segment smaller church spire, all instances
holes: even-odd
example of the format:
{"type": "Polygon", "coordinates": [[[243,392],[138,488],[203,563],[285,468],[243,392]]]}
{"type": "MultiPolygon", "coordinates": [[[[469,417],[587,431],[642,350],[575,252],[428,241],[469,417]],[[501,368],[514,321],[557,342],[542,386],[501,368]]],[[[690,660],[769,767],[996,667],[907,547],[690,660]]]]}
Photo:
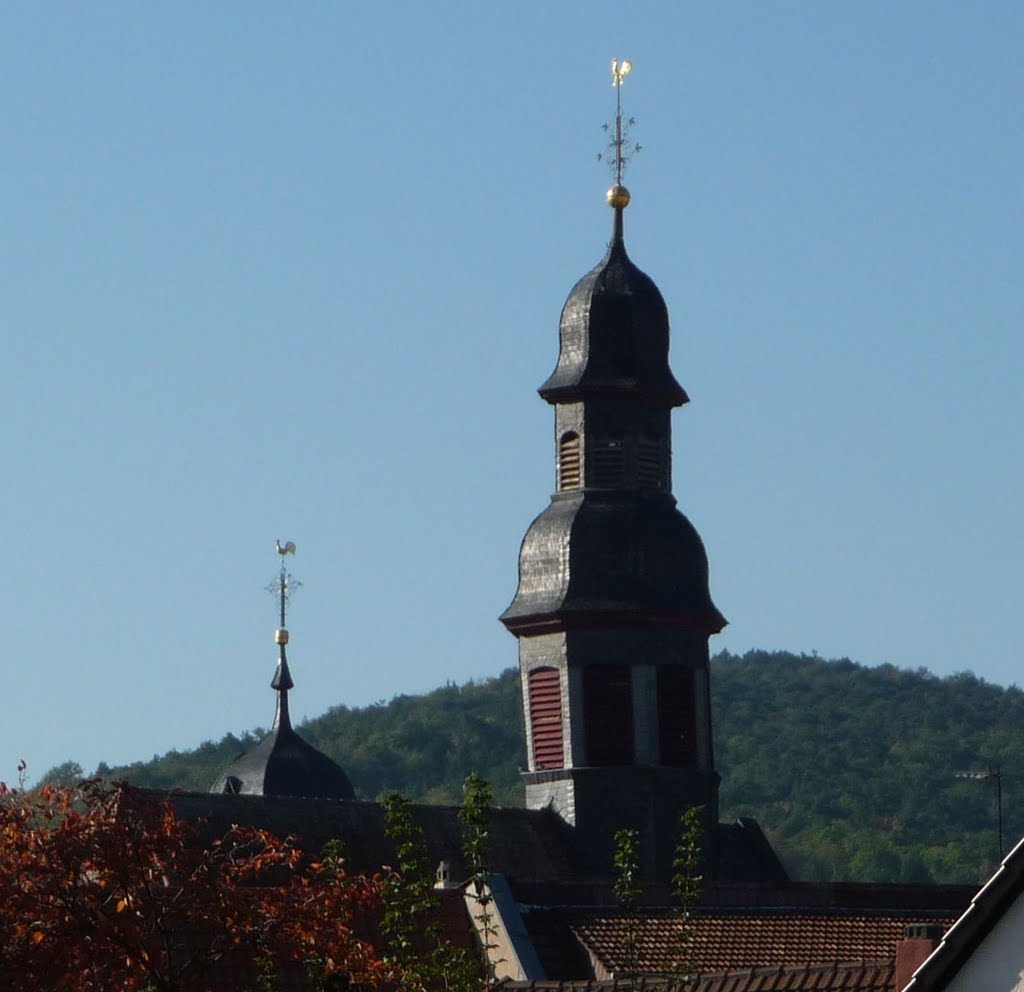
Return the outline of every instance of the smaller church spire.
{"type": "Polygon", "coordinates": [[[287,555],[296,553],[295,543],[277,540],[276,547],[281,563],[278,577],[265,588],[278,598],[279,622],[274,638],[278,648],[278,663],[271,685],[277,695],[277,706],[272,728],[257,745],[239,756],[223,771],[211,788],[211,792],[247,795],[304,797],[323,799],[353,799],[354,791],[350,781],[340,766],[305,740],[292,726],[290,719],[288,693],[294,686],[285,652],[290,637],[286,625],[290,597],[301,584],[288,573],[285,563],[287,555]]]}
{"type": "Polygon", "coordinates": [[[279,539],[276,542],[276,549],[280,557],[281,564],[277,580],[268,586],[268,591],[275,593],[279,601],[279,626],[275,632],[275,641],[279,649],[278,665],[270,686],[278,693],[278,698],[273,729],[291,729],[287,692],[294,687],[286,656],[286,646],[289,641],[289,633],[286,627],[287,610],[292,593],[302,585],[286,570],[285,559],[288,554],[295,555],[296,547],[294,542],[288,541],[283,545],[279,539]]]}

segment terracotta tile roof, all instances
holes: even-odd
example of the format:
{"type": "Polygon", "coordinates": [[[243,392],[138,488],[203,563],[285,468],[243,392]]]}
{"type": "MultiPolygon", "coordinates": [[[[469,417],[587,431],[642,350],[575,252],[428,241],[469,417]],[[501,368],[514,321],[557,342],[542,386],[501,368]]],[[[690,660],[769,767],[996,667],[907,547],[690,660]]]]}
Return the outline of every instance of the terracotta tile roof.
{"type": "Polygon", "coordinates": [[[694,976],[689,983],[677,983],[674,979],[641,977],[633,982],[624,978],[614,980],[594,980],[583,982],[564,982],[548,981],[499,983],[495,992],[893,992],[893,965],[888,963],[852,963],[848,964],[786,969],[749,969],[694,976]]]}
{"type": "MultiPolygon", "coordinates": [[[[856,962],[893,962],[897,943],[909,922],[928,922],[947,928],[955,917],[917,911],[912,914],[768,909],[753,911],[700,911],[693,919],[687,956],[689,966],[703,973],[740,969],[809,967],[856,962]]],[[[532,911],[524,917],[532,937],[536,932],[538,949],[561,928],[570,932],[589,953],[595,978],[613,977],[626,971],[631,923],[635,923],[637,947],[636,970],[647,975],[670,974],[679,967],[680,922],[671,915],[644,915],[633,921],[621,914],[572,910],[532,911]]],[[[545,960],[548,976],[560,977],[558,960],[545,960]]]]}
{"type": "Polygon", "coordinates": [[[699,976],[692,988],[694,992],[892,992],[894,969],[893,963],[854,963],[848,964],[789,969],[754,969],[744,972],[733,972],[709,976],[699,976]]]}

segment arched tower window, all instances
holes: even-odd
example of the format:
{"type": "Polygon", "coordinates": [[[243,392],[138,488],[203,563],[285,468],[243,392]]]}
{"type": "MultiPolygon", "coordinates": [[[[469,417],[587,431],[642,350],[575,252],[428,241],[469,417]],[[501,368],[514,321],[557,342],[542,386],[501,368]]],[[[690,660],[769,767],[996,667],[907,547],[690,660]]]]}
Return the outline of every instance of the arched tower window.
{"type": "Polygon", "coordinates": [[[558,464],[558,491],[577,489],[581,487],[581,460],[580,437],[576,432],[568,432],[562,436],[559,443],[558,464]]]}
{"type": "Polygon", "coordinates": [[[561,687],[559,670],[548,667],[531,670],[528,677],[528,690],[530,725],[534,764],[533,770],[556,769],[564,767],[561,687]]]}
{"type": "Polygon", "coordinates": [[[657,714],[660,764],[673,767],[696,768],[698,763],[697,728],[694,672],[691,668],[679,666],[664,666],[658,668],[657,681],[657,714]]]}
{"type": "Polygon", "coordinates": [[[631,668],[626,665],[591,665],[583,669],[583,699],[586,764],[600,766],[632,764],[635,756],[634,745],[632,689],[631,668]]]}

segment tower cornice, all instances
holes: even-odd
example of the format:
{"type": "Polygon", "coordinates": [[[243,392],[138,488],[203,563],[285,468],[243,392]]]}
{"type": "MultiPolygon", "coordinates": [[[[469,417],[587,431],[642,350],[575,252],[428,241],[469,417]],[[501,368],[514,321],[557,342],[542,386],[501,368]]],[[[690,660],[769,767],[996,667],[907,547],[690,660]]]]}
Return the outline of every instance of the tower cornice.
{"type": "Polygon", "coordinates": [[[707,636],[719,633],[728,623],[718,612],[712,615],[688,611],[624,610],[614,611],[597,609],[592,611],[583,610],[527,615],[503,615],[501,619],[506,628],[517,637],[523,637],[578,630],[620,630],[660,628],[707,636]]]}

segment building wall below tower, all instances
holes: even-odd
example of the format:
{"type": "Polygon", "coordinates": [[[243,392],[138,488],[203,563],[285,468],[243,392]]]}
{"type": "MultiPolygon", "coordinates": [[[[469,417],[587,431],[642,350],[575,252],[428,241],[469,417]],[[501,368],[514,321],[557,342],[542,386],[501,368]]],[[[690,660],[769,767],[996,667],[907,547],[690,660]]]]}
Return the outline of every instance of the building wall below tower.
{"type": "MultiPolygon", "coordinates": [[[[680,836],[680,816],[691,806],[703,806],[706,848],[712,843],[718,818],[718,777],[714,772],[652,767],[627,766],[612,768],[579,768],[523,774],[526,790],[526,806],[533,809],[550,807],[573,828],[573,849],[577,853],[582,871],[598,874],[611,873],[615,831],[624,828],[635,828],[639,833],[641,870],[645,877],[666,882],[671,878],[673,861],[680,836]]],[[[708,849],[708,863],[713,863],[713,852],[708,849]]]]}

